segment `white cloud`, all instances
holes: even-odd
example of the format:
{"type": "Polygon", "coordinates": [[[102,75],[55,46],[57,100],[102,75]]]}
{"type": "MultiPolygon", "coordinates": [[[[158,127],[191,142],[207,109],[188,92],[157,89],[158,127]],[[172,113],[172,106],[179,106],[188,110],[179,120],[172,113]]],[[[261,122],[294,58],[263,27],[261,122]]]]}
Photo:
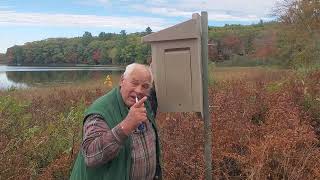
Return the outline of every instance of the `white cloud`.
{"type": "Polygon", "coordinates": [[[88,4],[102,6],[106,8],[111,8],[116,5],[126,9],[131,12],[140,12],[172,18],[175,17],[191,18],[192,13],[207,11],[208,13],[209,20],[218,21],[257,21],[261,19],[266,20],[271,19],[270,15],[273,7],[278,0],[222,0],[178,0],[173,1],[165,0],[150,0],[143,2],[145,3],[131,1],[130,3],[120,3],[125,0],[116,1],[106,0],[97,0],[91,1],[85,0],[82,2],[87,2],[88,4]]]}
{"type": "Polygon", "coordinates": [[[193,12],[183,11],[180,10],[175,8],[165,7],[148,7],[144,5],[132,5],[131,7],[139,11],[147,12],[150,13],[164,16],[175,17],[177,16],[182,17],[187,17],[191,16],[193,12]]]}
{"type": "Polygon", "coordinates": [[[161,0],[151,0],[142,5],[138,4],[132,5],[131,7],[137,10],[158,15],[172,17],[176,16],[183,17],[191,17],[192,13],[203,11],[208,11],[209,20],[222,21],[256,21],[260,19],[270,19],[269,15],[277,0],[267,0],[269,1],[261,0],[244,0],[240,1],[230,0],[208,0],[204,1],[194,0],[178,0],[174,2],[171,1],[169,2],[161,0]]]}
{"type": "Polygon", "coordinates": [[[146,26],[150,26],[152,29],[157,30],[170,26],[168,22],[163,19],[159,18],[141,17],[137,16],[131,17],[107,16],[88,15],[66,14],[57,14],[35,13],[21,13],[13,11],[6,11],[0,10],[0,25],[14,25],[37,26],[46,26],[79,27],[104,27],[129,29],[140,30],[145,29],[146,26]]]}

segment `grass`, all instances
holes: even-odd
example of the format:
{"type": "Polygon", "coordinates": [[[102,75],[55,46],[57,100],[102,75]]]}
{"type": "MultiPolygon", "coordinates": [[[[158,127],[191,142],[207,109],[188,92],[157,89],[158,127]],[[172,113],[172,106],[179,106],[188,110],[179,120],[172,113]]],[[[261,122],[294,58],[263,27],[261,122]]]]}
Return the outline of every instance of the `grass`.
{"type": "MultiPolygon", "coordinates": [[[[260,68],[219,68],[210,65],[209,79],[210,83],[209,94],[210,113],[213,126],[213,152],[214,178],[219,179],[313,179],[320,178],[320,157],[319,148],[320,122],[319,117],[320,71],[310,72],[302,76],[287,70],[260,68]]],[[[0,91],[0,164],[0,179],[68,179],[74,158],[78,150],[81,140],[82,113],[90,103],[110,89],[102,80],[83,84],[62,86],[51,88],[47,87],[22,90],[0,91]]],[[[195,113],[159,113],[157,120],[159,125],[163,156],[163,173],[165,179],[204,179],[203,140],[203,121],[197,117],[195,113]]]]}
{"type": "Polygon", "coordinates": [[[286,75],[291,74],[290,70],[281,69],[277,69],[260,67],[236,67],[238,68],[232,67],[216,67],[218,68],[213,68],[213,73],[210,74],[213,76],[214,81],[222,81],[241,80],[250,81],[265,80],[267,79],[271,81],[281,80],[282,78],[286,78],[286,75]]]}

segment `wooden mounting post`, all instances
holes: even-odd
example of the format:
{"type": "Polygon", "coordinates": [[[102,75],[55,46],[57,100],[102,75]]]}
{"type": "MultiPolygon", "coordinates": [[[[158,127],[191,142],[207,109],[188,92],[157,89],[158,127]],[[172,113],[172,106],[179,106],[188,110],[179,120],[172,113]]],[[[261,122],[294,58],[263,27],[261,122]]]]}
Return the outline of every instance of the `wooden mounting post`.
{"type": "Polygon", "coordinates": [[[208,100],[208,13],[204,11],[205,12],[201,12],[201,27],[202,31],[201,36],[201,45],[202,53],[201,51],[202,62],[203,92],[203,109],[204,129],[204,134],[205,142],[204,146],[205,168],[205,179],[208,180],[212,180],[212,128],[212,124],[210,118],[208,100]]]}

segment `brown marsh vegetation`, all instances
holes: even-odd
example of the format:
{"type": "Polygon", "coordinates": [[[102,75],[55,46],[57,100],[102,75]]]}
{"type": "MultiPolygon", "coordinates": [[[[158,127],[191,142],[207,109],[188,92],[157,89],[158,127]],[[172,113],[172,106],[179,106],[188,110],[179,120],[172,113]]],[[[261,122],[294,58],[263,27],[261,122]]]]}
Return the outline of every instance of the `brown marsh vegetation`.
{"type": "MultiPolygon", "coordinates": [[[[213,126],[213,170],[215,179],[315,179],[320,178],[320,146],[319,142],[320,128],[320,72],[316,71],[304,74],[289,71],[260,68],[213,68],[210,80],[209,99],[211,118],[213,126]]],[[[82,113],[87,105],[110,89],[102,81],[76,86],[69,86],[20,90],[0,91],[0,179],[68,179],[70,170],[81,140],[82,113]]],[[[159,113],[157,119],[161,137],[163,166],[165,179],[204,179],[203,142],[203,122],[193,113],[159,113]]]]}

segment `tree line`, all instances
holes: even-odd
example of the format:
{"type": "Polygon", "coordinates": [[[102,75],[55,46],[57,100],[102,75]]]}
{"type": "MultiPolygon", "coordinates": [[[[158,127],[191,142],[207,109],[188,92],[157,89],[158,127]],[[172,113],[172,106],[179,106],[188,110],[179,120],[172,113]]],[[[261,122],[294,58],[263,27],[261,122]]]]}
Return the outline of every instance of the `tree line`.
{"type": "MultiPolygon", "coordinates": [[[[110,64],[115,65],[125,65],[133,62],[146,63],[151,56],[151,50],[150,45],[141,42],[141,37],[153,32],[149,27],[143,32],[128,34],[123,30],[118,34],[101,32],[98,36],[94,36],[89,32],[85,32],[82,37],[70,38],[51,38],[44,40],[27,43],[21,46],[17,46],[9,47],[6,54],[9,64],[22,65],[37,64],[35,65],[62,64],[77,64],[106,65],[110,64]]],[[[237,56],[241,56],[248,57],[256,52],[261,43],[264,43],[263,38],[268,38],[270,34],[264,34],[273,24],[260,22],[259,24],[247,26],[239,25],[226,25],[223,27],[209,27],[209,59],[216,62],[227,61],[237,56]]]]}
{"type": "Polygon", "coordinates": [[[9,64],[22,65],[27,65],[31,64],[36,65],[61,64],[76,64],[105,65],[109,64],[120,65],[128,64],[134,62],[145,63],[151,53],[150,45],[144,44],[141,43],[141,37],[151,33],[152,31],[149,26],[144,32],[140,32],[129,34],[128,35],[124,29],[118,34],[101,32],[98,36],[94,36],[89,32],[85,32],[82,37],[68,38],[50,38],[45,40],[30,42],[20,46],[15,45],[15,46],[8,48],[6,54],[9,64]]]}

